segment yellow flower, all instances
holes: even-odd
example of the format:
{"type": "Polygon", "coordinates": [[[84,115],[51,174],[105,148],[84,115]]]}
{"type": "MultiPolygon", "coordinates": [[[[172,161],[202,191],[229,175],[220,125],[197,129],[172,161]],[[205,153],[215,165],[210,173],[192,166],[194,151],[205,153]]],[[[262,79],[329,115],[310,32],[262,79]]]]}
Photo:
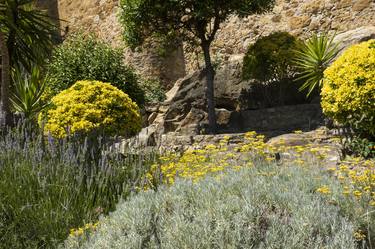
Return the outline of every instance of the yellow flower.
{"type": "Polygon", "coordinates": [[[354,196],[358,198],[362,196],[362,192],[361,192],[357,190],[353,191],[354,196]]]}
{"type": "Polygon", "coordinates": [[[360,230],[358,230],[358,231],[354,233],[354,237],[357,241],[361,241],[365,239],[366,237],[366,235],[360,230]]]}
{"type": "Polygon", "coordinates": [[[322,194],[330,194],[331,192],[332,191],[328,188],[330,187],[324,186],[321,187],[316,190],[316,191],[322,194]]]}

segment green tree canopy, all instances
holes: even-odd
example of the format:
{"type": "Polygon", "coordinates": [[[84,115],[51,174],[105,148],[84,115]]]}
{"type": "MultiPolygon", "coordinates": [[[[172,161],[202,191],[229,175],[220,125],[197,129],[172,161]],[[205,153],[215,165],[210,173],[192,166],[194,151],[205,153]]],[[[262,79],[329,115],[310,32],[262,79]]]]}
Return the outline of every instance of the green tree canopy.
{"type": "Polygon", "coordinates": [[[216,128],[215,108],[214,95],[214,70],[211,62],[210,47],[221,24],[231,15],[237,15],[243,17],[253,14],[260,14],[269,10],[273,7],[275,0],[174,0],[120,0],[121,14],[120,19],[124,29],[124,37],[125,41],[129,46],[134,48],[142,44],[147,38],[176,36],[182,39],[199,45],[204,53],[206,67],[208,112],[210,131],[215,134],[216,128]]]}

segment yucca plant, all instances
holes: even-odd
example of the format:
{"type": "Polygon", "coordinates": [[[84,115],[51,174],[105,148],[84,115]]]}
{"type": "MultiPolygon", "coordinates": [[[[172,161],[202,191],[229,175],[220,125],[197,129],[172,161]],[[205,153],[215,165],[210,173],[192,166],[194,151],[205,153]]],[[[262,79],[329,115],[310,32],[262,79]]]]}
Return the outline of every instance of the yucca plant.
{"type": "Polygon", "coordinates": [[[27,74],[27,73],[15,68],[12,72],[12,77],[14,84],[11,94],[10,101],[13,109],[17,114],[21,114],[26,121],[33,121],[36,119],[36,115],[44,109],[48,104],[42,100],[42,96],[44,92],[45,88],[45,82],[41,76],[40,71],[35,65],[31,70],[31,74],[27,74]]]}
{"type": "Polygon", "coordinates": [[[299,90],[302,91],[308,89],[307,97],[318,87],[320,88],[322,86],[324,79],[324,72],[327,68],[333,61],[336,57],[340,51],[339,47],[339,43],[334,42],[335,35],[331,36],[325,33],[321,34],[314,34],[311,38],[304,42],[300,43],[295,51],[295,57],[294,61],[299,72],[300,72],[300,76],[296,80],[305,80],[305,83],[301,86],[299,90]]]}

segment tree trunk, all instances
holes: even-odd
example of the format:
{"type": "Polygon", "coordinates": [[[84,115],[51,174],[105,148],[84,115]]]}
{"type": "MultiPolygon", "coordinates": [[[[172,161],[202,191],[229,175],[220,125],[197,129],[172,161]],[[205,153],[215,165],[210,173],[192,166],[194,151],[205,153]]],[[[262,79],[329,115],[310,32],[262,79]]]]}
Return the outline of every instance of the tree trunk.
{"type": "Polygon", "coordinates": [[[215,75],[214,69],[212,65],[210,53],[210,43],[206,42],[202,42],[202,49],[204,53],[205,62],[206,70],[205,68],[206,74],[207,85],[206,88],[206,95],[208,107],[209,130],[209,133],[214,134],[216,134],[217,130],[216,117],[215,109],[214,88],[214,73],[215,75]]]}
{"type": "Polygon", "coordinates": [[[3,34],[0,30],[0,41],[1,63],[1,82],[0,105],[0,128],[2,128],[8,125],[10,125],[11,121],[11,117],[9,101],[9,96],[10,74],[10,60],[7,47],[6,45],[4,33],[3,34]]]}

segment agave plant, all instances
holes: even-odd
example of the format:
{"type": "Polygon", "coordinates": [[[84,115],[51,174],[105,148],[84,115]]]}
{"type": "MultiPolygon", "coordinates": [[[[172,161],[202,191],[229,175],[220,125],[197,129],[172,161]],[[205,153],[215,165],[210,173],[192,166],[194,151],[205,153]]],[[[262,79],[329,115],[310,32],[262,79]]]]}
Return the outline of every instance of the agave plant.
{"type": "Polygon", "coordinates": [[[13,109],[16,113],[21,114],[27,121],[35,119],[38,113],[42,111],[48,104],[41,99],[45,89],[45,82],[41,76],[39,69],[37,67],[33,67],[30,74],[25,73],[18,69],[13,69],[12,74],[12,78],[14,83],[10,98],[10,101],[13,109]]]}
{"type": "Polygon", "coordinates": [[[334,42],[335,35],[331,36],[324,33],[319,35],[315,34],[308,40],[299,44],[298,48],[295,52],[295,63],[300,75],[296,80],[305,80],[305,83],[301,86],[299,90],[302,91],[308,89],[307,97],[318,87],[320,88],[322,86],[324,79],[324,72],[327,68],[333,61],[336,57],[340,51],[339,47],[339,43],[334,42]]]}

